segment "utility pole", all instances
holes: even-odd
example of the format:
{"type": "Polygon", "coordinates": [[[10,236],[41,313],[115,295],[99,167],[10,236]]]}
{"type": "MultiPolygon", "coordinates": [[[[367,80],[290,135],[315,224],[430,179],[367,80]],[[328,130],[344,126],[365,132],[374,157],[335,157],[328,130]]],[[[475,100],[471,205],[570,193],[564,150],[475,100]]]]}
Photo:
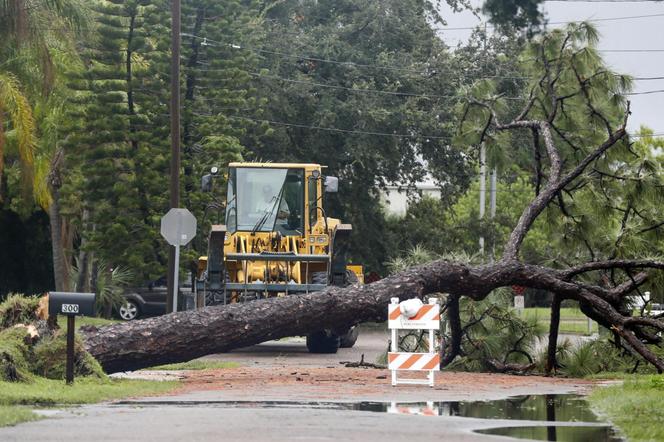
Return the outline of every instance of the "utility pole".
{"type": "MultiPolygon", "coordinates": [[[[485,212],[486,192],[486,149],[484,143],[481,143],[480,150],[480,168],[479,199],[479,217],[480,221],[483,220],[485,212]]],[[[484,237],[480,236],[479,240],[480,252],[484,256],[484,237]]]]}
{"type": "MultiPolygon", "coordinates": [[[[180,0],[171,0],[171,14],[172,18],[171,29],[171,98],[170,102],[171,150],[170,173],[170,208],[178,208],[180,203],[179,185],[180,163],[180,42],[180,27],[181,9],[180,0]]],[[[174,277],[176,256],[176,250],[174,246],[169,246],[169,254],[167,278],[167,298],[166,309],[168,314],[173,311],[173,297],[175,281],[174,277]]]]}

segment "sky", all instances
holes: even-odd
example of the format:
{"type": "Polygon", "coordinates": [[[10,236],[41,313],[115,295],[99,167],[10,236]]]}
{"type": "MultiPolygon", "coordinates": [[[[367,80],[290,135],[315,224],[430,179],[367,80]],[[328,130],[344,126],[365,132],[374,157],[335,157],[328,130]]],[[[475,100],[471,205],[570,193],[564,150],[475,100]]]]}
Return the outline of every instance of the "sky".
{"type": "MultiPolygon", "coordinates": [[[[551,23],[624,17],[620,20],[598,21],[593,23],[600,33],[600,40],[597,46],[601,54],[614,71],[634,77],[663,77],[662,79],[635,81],[633,92],[660,90],[664,91],[664,1],[657,2],[645,1],[546,1],[542,7],[551,23]],[[635,50],[657,50],[661,52],[612,52],[610,51],[635,50]],[[628,17],[662,14],[656,17],[630,18],[628,17]]],[[[630,97],[632,114],[628,122],[628,130],[633,133],[642,125],[648,126],[658,134],[664,135],[664,92],[644,95],[634,95],[630,97]]],[[[468,11],[454,13],[446,4],[441,7],[440,11],[448,25],[441,27],[440,35],[451,47],[470,38],[471,30],[445,30],[449,28],[467,27],[485,23],[485,17],[478,18],[468,11]]],[[[471,0],[472,6],[481,6],[483,0],[471,0]]],[[[563,25],[550,25],[554,27],[563,25]]]]}

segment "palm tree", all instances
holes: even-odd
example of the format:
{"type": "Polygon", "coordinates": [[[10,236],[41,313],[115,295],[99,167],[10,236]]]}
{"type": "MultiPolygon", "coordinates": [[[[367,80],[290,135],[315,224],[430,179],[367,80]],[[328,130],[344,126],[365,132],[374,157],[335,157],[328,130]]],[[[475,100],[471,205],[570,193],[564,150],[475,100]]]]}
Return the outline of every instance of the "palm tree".
{"type": "Polygon", "coordinates": [[[23,172],[24,183],[31,181],[35,152],[35,126],[31,106],[26,96],[22,93],[19,81],[13,74],[0,71],[0,203],[3,199],[2,186],[2,180],[4,168],[4,160],[7,143],[10,133],[15,140],[23,172]]]}
{"type": "MultiPolygon", "coordinates": [[[[62,232],[63,221],[60,215],[56,190],[52,185],[59,182],[60,170],[53,170],[61,165],[62,151],[58,149],[58,139],[51,137],[38,138],[37,129],[44,126],[43,121],[35,121],[33,107],[38,102],[42,108],[61,105],[50,97],[56,85],[58,68],[54,59],[54,53],[68,53],[69,57],[60,57],[61,60],[77,58],[74,42],[76,36],[87,29],[89,1],[83,0],[0,0],[0,202],[3,194],[2,177],[5,160],[12,150],[7,148],[15,146],[21,165],[22,185],[51,218],[51,231],[56,289],[65,290],[68,271],[63,249],[62,232]]],[[[47,117],[52,114],[47,110],[39,113],[47,117]]]]}

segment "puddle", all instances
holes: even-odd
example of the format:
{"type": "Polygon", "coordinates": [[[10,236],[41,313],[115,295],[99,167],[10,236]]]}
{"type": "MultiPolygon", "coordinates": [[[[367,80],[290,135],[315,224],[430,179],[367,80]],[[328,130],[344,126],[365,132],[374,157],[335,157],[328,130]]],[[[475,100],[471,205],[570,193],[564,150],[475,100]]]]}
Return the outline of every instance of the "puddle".
{"type": "Polygon", "coordinates": [[[114,404],[144,407],[157,406],[165,406],[247,408],[298,408],[381,412],[414,415],[470,417],[484,419],[528,420],[558,422],[586,422],[593,423],[600,422],[581,397],[574,395],[532,395],[528,396],[518,396],[500,400],[487,401],[399,402],[330,402],[318,401],[314,402],[282,401],[146,401],[121,401],[114,404]]]}
{"type": "Polygon", "coordinates": [[[285,408],[376,412],[408,415],[464,417],[489,420],[493,419],[529,421],[554,422],[559,425],[543,425],[514,426],[474,430],[478,433],[522,439],[573,442],[613,442],[622,441],[614,429],[598,419],[582,396],[565,394],[566,395],[539,395],[517,396],[499,400],[486,401],[370,402],[281,401],[121,401],[113,404],[119,406],[149,407],[160,406],[239,408],[285,408]]]}
{"type": "Polygon", "coordinates": [[[589,441],[598,442],[618,442],[623,441],[610,426],[526,426],[524,427],[505,427],[477,430],[475,432],[483,434],[506,436],[514,438],[535,440],[568,442],[585,442],[589,441]]]}

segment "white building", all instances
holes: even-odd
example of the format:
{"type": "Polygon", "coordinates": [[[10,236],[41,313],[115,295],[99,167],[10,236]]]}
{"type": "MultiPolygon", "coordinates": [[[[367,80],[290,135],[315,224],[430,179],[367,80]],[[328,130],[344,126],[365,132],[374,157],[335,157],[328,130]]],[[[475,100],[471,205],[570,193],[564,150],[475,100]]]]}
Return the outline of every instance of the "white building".
{"type": "Polygon", "coordinates": [[[439,199],[441,195],[440,187],[436,185],[432,179],[413,185],[388,185],[381,196],[381,201],[388,215],[404,216],[408,208],[410,202],[418,200],[422,196],[427,196],[439,199]]]}

